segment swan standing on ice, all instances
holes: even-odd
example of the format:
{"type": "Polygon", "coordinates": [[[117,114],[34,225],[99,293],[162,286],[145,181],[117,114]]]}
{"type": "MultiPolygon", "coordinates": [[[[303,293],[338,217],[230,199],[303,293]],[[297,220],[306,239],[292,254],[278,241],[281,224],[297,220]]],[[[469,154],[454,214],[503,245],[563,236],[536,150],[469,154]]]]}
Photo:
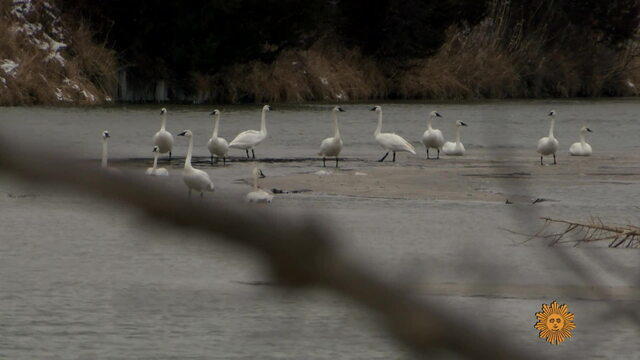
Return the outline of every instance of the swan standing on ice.
{"type": "Polygon", "coordinates": [[[167,169],[165,168],[158,168],[157,165],[159,155],[158,146],[154,146],[153,150],[154,158],[153,167],[147,169],[146,171],[146,175],[157,176],[168,176],[169,174],[167,169]]]}
{"type": "Polygon", "coordinates": [[[249,154],[248,150],[251,149],[253,158],[255,159],[254,147],[261,143],[267,136],[266,123],[266,112],[272,110],[271,106],[265,105],[262,110],[261,119],[261,127],[260,131],[252,130],[248,130],[243,132],[239,134],[233,139],[229,145],[230,148],[243,149],[246,151],[247,158],[249,158],[249,154]]]}
{"type": "Polygon", "coordinates": [[[587,132],[592,132],[592,130],[586,126],[582,126],[579,133],[580,141],[575,143],[571,145],[569,151],[572,156],[590,156],[592,153],[592,149],[590,145],[585,141],[585,136],[587,132]]]}
{"type": "Polygon", "coordinates": [[[335,157],[336,163],[336,169],[338,166],[338,157],[343,145],[338,126],[337,112],[342,112],[346,111],[339,106],[337,106],[332,109],[333,122],[333,126],[334,136],[324,139],[321,143],[321,147],[320,151],[318,155],[322,156],[323,162],[323,167],[326,167],[326,157],[335,157]]]}
{"type": "Polygon", "coordinates": [[[442,132],[438,129],[432,129],[432,123],[433,119],[437,117],[443,117],[436,111],[432,111],[429,116],[428,121],[428,128],[424,133],[422,138],[422,142],[425,146],[426,150],[426,158],[430,160],[429,153],[429,148],[433,148],[437,149],[437,158],[439,160],[440,150],[443,146],[445,142],[442,132]]]}
{"type": "Polygon", "coordinates": [[[229,146],[226,140],[222,137],[218,137],[218,133],[220,117],[220,111],[216,109],[209,115],[212,115],[214,120],[213,133],[207,144],[208,149],[211,154],[211,161],[212,165],[214,156],[216,157],[216,162],[218,162],[221,157],[223,160],[223,165],[227,164],[226,163],[226,158],[228,151],[229,146]]]}
{"type": "Polygon", "coordinates": [[[549,135],[538,140],[537,151],[541,155],[540,157],[541,165],[543,165],[543,156],[549,155],[553,155],[554,160],[553,165],[557,164],[556,157],[556,153],[558,149],[559,145],[558,141],[554,136],[554,130],[555,118],[556,112],[552,109],[548,115],[551,120],[550,124],[549,135]]]}
{"type": "Polygon", "coordinates": [[[203,198],[205,191],[214,191],[214,185],[206,172],[192,167],[191,162],[193,147],[193,135],[190,130],[186,130],[177,135],[187,137],[189,140],[189,144],[188,151],[186,156],[183,174],[183,180],[189,190],[189,198],[191,195],[191,191],[194,190],[200,193],[200,197],[203,198]]]}
{"type": "Polygon", "coordinates": [[[262,178],[266,177],[265,176],[262,171],[255,166],[252,172],[253,176],[253,191],[248,193],[246,196],[246,201],[250,202],[261,203],[271,203],[273,196],[272,194],[266,191],[259,188],[258,183],[258,177],[262,178]]]}
{"type": "Polygon", "coordinates": [[[113,174],[121,174],[120,170],[113,168],[108,167],[108,140],[110,136],[109,132],[106,130],[102,132],[102,151],[101,166],[102,170],[106,171],[113,174]]]}
{"type": "Polygon", "coordinates": [[[460,139],[460,127],[468,125],[458,119],[455,123],[455,142],[447,142],[443,145],[442,149],[444,154],[452,156],[462,156],[465,152],[465,148],[460,139]]]}
{"type": "Polygon", "coordinates": [[[160,113],[161,117],[161,127],[159,131],[155,134],[153,139],[154,143],[158,148],[159,153],[162,154],[169,153],[169,159],[171,159],[172,153],[173,137],[171,133],[166,130],[166,116],[167,112],[166,108],[162,108],[160,113]]]}
{"type": "Polygon", "coordinates": [[[387,152],[378,162],[383,162],[388,155],[390,151],[393,152],[393,162],[395,162],[396,152],[408,152],[414,155],[416,155],[414,146],[400,136],[394,133],[381,133],[382,125],[382,110],[380,106],[375,106],[370,110],[378,113],[378,124],[374,134],[376,140],[382,148],[383,147],[387,152]]]}

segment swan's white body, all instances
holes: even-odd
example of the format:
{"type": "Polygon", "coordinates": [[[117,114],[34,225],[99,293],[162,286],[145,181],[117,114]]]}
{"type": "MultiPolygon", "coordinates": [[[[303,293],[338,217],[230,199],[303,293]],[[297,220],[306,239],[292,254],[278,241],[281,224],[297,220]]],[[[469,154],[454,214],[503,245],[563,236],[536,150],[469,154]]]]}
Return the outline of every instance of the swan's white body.
{"type": "Polygon", "coordinates": [[[191,130],[186,130],[178,136],[184,136],[189,138],[189,145],[183,172],[183,180],[189,190],[189,196],[191,195],[191,191],[194,190],[201,193],[200,194],[202,198],[205,191],[214,191],[214,185],[207,173],[201,170],[193,168],[191,164],[191,161],[193,149],[193,136],[191,130]]]}
{"type": "Polygon", "coordinates": [[[465,153],[465,146],[461,143],[460,134],[460,126],[468,126],[464,122],[460,121],[455,121],[455,134],[456,132],[455,142],[450,142],[452,141],[447,142],[443,145],[442,150],[446,155],[453,156],[463,156],[465,153]]]}
{"type": "Polygon", "coordinates": [[[266,128],[266,112],[272,108],[268,105],[265,105],[262,110],[261,117],[261,127],[260,131],[253,130],[249,130],[242,132],[235,137],[229,144],[229,148],[244,149],[247,153],[248,158],[248,151],[250,148],[253,152],[255,146],[256,146],[266,139],[268,134],[266,128]]]}
{"type": "Polygon", "coordinates": [[[220,113],[217,109],[212,114],[214,119],[214,123],[212,136],[207,143],[207,147],[212,157],[212,163],[213,161],[213,157],[222,158],[224,162],[228,152],[229,146],[228,142],[222,137],[218,137],[218,133],[220,117],[220,113]]]}
{"type": "Polygon", "coordinates": [[[167,111],[163,108],[161,111],[161,127],[159,131],[155,134],[153,139],[154,145],[158,147],[159,153],[163,154],[167,153],[171,153],[173,144],[173,137],[171,133],[166,130],[166,115],[167,111]]]}
{"type": "Polygon", "coordinates": [[[585,126],[583,126],[580,131],[579,136],[581,141],[571,144],[569,151],[572,156],[589,156],[592,154],[592,150],[591,145],[587,143],[585,138],[586,132],[591,132],[591,130],[585,126]]]}
{"type": "Polygon", "coordinates": [[[159,153],[157,145],[156,147],[155,145],[153,150],[154,158],[153,166],[147,169],[146,171],[146,175],[157,176],[168,176],[169,174],[167,169],[165,168],[158,168],[157,165],[159,153]]]}
{"type": "Polygon", "coordinates": [[[433,129],[432,124],[433,118],[442,116],[438,112],[432,111],[428,119],[428,125],[427,129],[423,134],[422,138],[422,142],[426,148],[427,158],[429,158],[429,149],[432,148],[436,149],[438,153],[438,159],[439,157],[439,153],[445,144],[445,140],[442,133],[439,129],[433,129]]]}
{"type": "Polygon", "coordinates": [[[102,135],[102,150],[101,165],[101,169],[106,172],[112,174],[121,174],[121,170],[109,167],[108,166],[108,140],[110,136],[109,132],[105,130],[102,135]]]}
{"type": "Polygon", "coordinates": [[[252,171],[253,177],[253,191],[249,192],[246,196],[246,201],[250,202],[259,203],[271,203],[273,196],[272,194],[266,191],[259,188],[258,185],[258,177],[260,172],[256,166],[252,171]]]}
{"type": "Polygon", "coordinates": [[[553,155],[554,159],[554,164],[556,164],[556,153],[559,147],[559,142],[554,136],[555,115],[556,113],[552,110],[549,114],[551,121],[549,131],[549,135],[538,140],[537,151],[541,156],[541,164],[543,164],[543,156],[553,155]]]}
{"type": "Polygon", "coordinates": [[[415,147],[406,140],[400,136],[394,133],[382,133],[382,110],[380,106],[375,106],[372,110],[378,112],[378,124],[376,129],[374,133],[375,139],[381,147],[387,151],[387,152],[383,158],[378,161],[383,161],[387,156],[389,151],[393,152],[393,161],[395,161],[395,152],[408,152],[415,155],[415,147]]]}
{"type": "Polygon", "coordinates": [[[326,166],[325,161],[325,157],[336,157],[336,167],[338,167],[338,157],[341,151],[343,146],[343,142],[338,127],[337,112],[345,111],[337,106],[332,109],[333,124],[333,128],[334,136],[324,139],[321,143],[319,155],[323,157],[323,165],[326,166]]]}

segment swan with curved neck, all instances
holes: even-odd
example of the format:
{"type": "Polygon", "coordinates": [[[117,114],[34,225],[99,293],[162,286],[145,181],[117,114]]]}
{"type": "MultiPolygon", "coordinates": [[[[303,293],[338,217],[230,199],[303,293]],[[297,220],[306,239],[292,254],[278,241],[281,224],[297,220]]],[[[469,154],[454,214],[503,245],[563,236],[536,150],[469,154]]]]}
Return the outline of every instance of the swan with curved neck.
{"type": "Polygon", "coordinates": [[[153,166],[152,167],[147,169],[146,171],[146,175],[157,176],[168,176],[169,174],[167,169],[165,168],[158,168],[157,165],[159,154],[159,150],[157,146],[154,146],[153,150],[154,158],[153,166]]]}
{"type": "Polygon", "coordinates": [[[216,157],[216,163],[222,157],[224,166],[226,163],[226,157],[229,149],[229,145],[225,139],[221,137],[218,137],[219,124],[220,120],[220,111],[216,109],[210,114],[213,119],[213,131],[212,135],[207,144],[207,147],[211,155],[211,161],[212,165],[214,156],[216,157]]]}
{"type": "Polygon", "coordinates": [[[183,175],[183,180],[189,191],[188,193],[190,198],[192,190],[199,192],[202,199],[205,191],[214,191],[214,185],[206,172],[194,168],[191,163],[193,148],[193,135],[190,130],[186,130],[177,135],[179,136],[183,136],[189,139],[189,144],[184,166],[183,175]]]}
{"type": "Polygon", "coordinates": [[[414,146],[400,136],[394,133],[382,133],[382,110],[380,106],[376,106],[370,109],[378,114],[378,124],[374,134],[374,136],[379,145],[386,151],[385,155],[377,161],[383,162],[390,152],[393,152],[393,162],[395,162],[396,152],[408,152],[414,155],[416,155],[414,146]]]}
{"type": "Polygon", "coordinates": [[[267,137],[266,120],[266,112],[273,110],[270,105],[266,105],[262,107],[261,120],[261,127],[260,131],[252,130],[248,130],[243,132],[239,134],[233,139],[229,145],[230,148],[245,149],[247,158],[249,158],[249,149],[251,149],[253,158],[255,159],[254,147],[261,143],[267,137]]]}
{"type": "Polygon", "coordinates": [[[252,171],[253,179],[253,191],[249,192],[246,196],[246,200],[249,202],[262,203],[271,203],[273,196],[272,194],[264,190],[259,188],[258,182],[258,178],[264,178],[265,176],[263,172],[255,165],[252,171]]]}
{"type": "Polygon", "coordinates": [[[166,130],[166,120],[167,112],[166,108],[162,108],[160,113],[161,119],[161,127],[159,131],[155,134],[153,139],[154,145],[158,147],[158,152],[161,154],[169,153],[169,159],[171,159],[172,154],[173,138],[172,134],[166,130]]]}
{"type": "Polygon", "coordinates": [[[466,128],[467,124],[459,120],[455,121],[455,142],[447,142],[443,145],[442,149],[445,154],[451,156],[463,156],[465,153],[465,148],[461,141],[460,136],[460,128],[464,126],[466,128]]]}
{"type": "Polygon", "coordinates": [[[572,156],[590,156],[592,153],[592,149],[590,145],[586,141],[585,137],[588,132],[592,132],[592,130],[586,126],[582,126],[580,130],[579,135],[580,141],[575,143],[571,145],[569,151],[572,156]]]}
{"type": "Polygon", "coordinates": [[[326,167],[326,157],[335,157],[336,163],[336,169],[338,166],[338,157],[342,149],[343,143],[339,130],[338,125],[337,113],[346,111],[339,106],[336,106],[332,109],[333,127],[334,136],[324,139],[321,143],[321,147],[320,151],[318,155],[322,156],[323,162],[323,166],[326,167]]]}
{"type": "Polygon", "coordinates": [[[550,118],[550,125],[549,132],[548,136],[539,139],[537,147],[537,151],[540,155],[540,161],[541,165],[544,165],[543,160],[544,156],[552,155],[554,160],[553,165],[557,164],[556,157],[556,153],[559,146],[559,141],[555,138],[554,133],[555,118],[556,114],[555,110],[551,110],[548,115],[550,118]]]}
{"type": "Polygon", "coordinates": [[[442,117],[437,111],[432,111],[429,116],[427,122],[427,130],[423,133],[422,140],[426,150],[426,158],[430,160],[429,153],[429,149],[434,147],[437,151],[437,155],[436,159],[439,159],[440,151],[444,145],[445,141],[441,131],[432,127],[432,123],[435,118],[442,117]]]}

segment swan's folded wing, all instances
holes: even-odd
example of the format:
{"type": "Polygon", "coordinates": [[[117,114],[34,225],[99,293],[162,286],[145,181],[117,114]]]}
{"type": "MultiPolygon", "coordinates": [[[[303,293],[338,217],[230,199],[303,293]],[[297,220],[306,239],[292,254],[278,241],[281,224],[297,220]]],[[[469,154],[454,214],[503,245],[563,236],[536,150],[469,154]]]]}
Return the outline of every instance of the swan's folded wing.
{"type": "Polygon", "coordinates": [[[416,155],[415,151],[415,147],[405,139],[399,135],[393,133],[395,139],[396,138],[398,142],[398,143],[402,145],[403,147],[407,149],[407,151],[415,155],[416,155]]]}
{"type": "Polygon", "coordinates": [[[230,147],[246,145],[252,144],[253,140],[260,135],[260,132],[255,130],[248,130],[239,134],[233,139],[229,145],[230,147]]]}

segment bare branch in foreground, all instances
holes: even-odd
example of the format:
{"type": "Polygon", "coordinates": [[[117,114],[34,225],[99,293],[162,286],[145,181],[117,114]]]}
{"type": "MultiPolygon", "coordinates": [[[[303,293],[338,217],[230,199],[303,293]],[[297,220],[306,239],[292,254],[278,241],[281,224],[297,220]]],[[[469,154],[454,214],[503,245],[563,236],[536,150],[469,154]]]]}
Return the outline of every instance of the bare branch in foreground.
{"type": "Polygon", "coordinates": [[[110,175],[82,162],[51,156],[42,156],[47,153],[9,142],[0,137],[0,170],[11,172],[27,180],[48,186],[56,184],[63,185],[72,190],[98,196],[145,211],[152,218],[163,223],[198,229],[213,236],[210,241],[225,240],[251,250],[268,260],[279,283],[289,287],[317,287],[327,289],[344,296],[380,315],[392,334],[419,354],[431,354],[434,350],[447,349],[470,358],[511,359],[530,358],[505,344],[505,339],[497,342],[486,336],[488,330],[480,331],[462,319],[456,318],[454,309],[438,307],[412,296],[410,290],[376,277],[353,259],[346,258],[339,250],[333,235],[327,232],[327,227],[310,218],[283,216],[271,211],[215,201],[201,202],[187,200],[184,193],[177,194],[160,186],[141,181],[136,177],[110,175]]]}

